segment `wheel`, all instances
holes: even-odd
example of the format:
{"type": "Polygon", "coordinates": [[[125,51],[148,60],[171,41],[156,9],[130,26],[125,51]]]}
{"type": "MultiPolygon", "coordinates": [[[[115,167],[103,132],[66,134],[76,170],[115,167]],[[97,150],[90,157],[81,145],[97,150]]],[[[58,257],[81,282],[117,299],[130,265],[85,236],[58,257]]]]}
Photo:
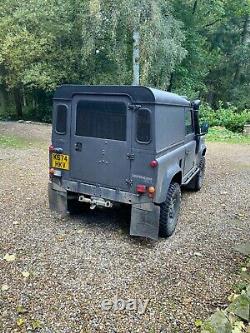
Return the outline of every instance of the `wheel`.
{"type": "Polygon", "coordinates": [[[201,188],[203,184],[205,176],[205,156],[202,156],[202,157],[199,164],[199,171],[190,182],[187,186],[187,188],[195,191],[199,191],[201,188]]]}
{"type": "Polygon", "coordinates": [[[159,232],[159,236],[166,238],[172,235],[174,232],[177,224],[180,211],[181,201],[181,194],[180,185],[177,183],[171,183],[169,187],[166,199],[160,206],[160,217],[159,232]]]}

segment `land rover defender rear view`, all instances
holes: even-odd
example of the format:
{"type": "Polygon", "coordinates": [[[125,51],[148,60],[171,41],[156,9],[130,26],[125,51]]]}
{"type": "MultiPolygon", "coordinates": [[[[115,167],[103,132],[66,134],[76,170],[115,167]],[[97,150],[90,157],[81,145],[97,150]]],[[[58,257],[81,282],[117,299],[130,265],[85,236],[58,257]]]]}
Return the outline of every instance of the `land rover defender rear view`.
{"type": "Polygon", "coordinates": [[[52,143],[49,149],[50,170],[49,197],[50,208],[62,214],[73,213],[78,207],[93,209],[98,206],[110,208],[116,203],[131,205],[131,215],[130,234],[155,239],[159,236],[167,237],[173,234],[178,220],[181,201],[181,185],[196,190],[200,189],[204,178],[206,149],[203,136],[207,129],[199,124],[199,102],[191,102],[180,96],[167,92],[140,86],[90,86],[64,85],[57,89],[54,99],[52,135],[52,143]]]}

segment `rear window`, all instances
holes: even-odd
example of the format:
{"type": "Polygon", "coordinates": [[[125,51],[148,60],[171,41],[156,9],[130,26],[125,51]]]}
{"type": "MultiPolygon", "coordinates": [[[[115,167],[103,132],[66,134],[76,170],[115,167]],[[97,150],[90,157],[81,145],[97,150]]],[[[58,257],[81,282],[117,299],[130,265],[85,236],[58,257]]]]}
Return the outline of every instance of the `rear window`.
{"type": "Polygon", "coordinates": [[[136,112],[137,118],[137,122],[136,120],[137,125],[136,126],[137,128],[136,133],[137,141],[141,142],[142,143],[149,143],[151,138],[151,134],[150,127],[151,129],[150,122],[150,111],[147,109],[140,109],[136,112]]]}
{"type": "Polygon", "coordinates": [[[65,105],[58,105],[56,111],[56,132],[60,134],[64,134],[66,133],[67,121],[67,106],[65,105]]]}
{"type": "Polygon", "coordinates": [[[115,140],[122,141],[126,141],[126,129],[127,109],[126,104],[121,102],[101,101],[79,101],[77,105],[76,116],[76,135],[81,136],[92,137],[115,140]]]}

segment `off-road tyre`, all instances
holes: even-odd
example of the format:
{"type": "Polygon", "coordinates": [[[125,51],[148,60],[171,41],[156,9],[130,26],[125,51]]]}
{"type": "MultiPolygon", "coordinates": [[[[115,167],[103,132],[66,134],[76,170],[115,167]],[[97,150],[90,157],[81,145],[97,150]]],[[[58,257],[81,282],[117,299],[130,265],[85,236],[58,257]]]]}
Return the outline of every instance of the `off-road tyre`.
{"type": "Polygon", "coordinates": [[[205,175],[205,171],[206,165],[205,156],[202,156],[202,157],[199,163],[199,171],[190,182],[187,186],[187,188],[192,190],[195,191],[199,191],[202,187],[204,181],[205,175]]]}
{"type": "Polygon", "coordinates": [[[161,203],[160,206],[160,215],[159,232],[159,236],[165,238],[169,237],[174,233],[178,220],[180,211],[181,201],[181,192],[180,185],[177,183],[171,183],[168,190],[167,196],[165,202],[161,203]]]}

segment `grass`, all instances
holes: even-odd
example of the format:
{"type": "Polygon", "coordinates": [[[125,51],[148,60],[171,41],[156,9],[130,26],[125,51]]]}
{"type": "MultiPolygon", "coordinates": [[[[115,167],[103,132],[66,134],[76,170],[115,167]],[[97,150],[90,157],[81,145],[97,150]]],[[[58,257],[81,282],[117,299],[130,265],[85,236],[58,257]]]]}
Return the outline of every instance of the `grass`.
{"type": "Polygon", "coordinates": [[[220,142],[231,143],[246,144],[250,144],[250,136],[244,135],[239,133],[235,133],[228,130],[222,127],[211,127],[209,130],[208,134],[206,136],[206,140],[209,142],[220,142]]]}
{"type": "Polygon", "coordinates": [[[5,148],[26,148],[31,145],[30,144],[28,141],[23,138],[17,137],[18,136],[13,136],[1,135],[0,138],[0,147],[5,148]]]}
{"type": "MultiPolygon", "coordinates": [[[[228,130],[222,127],[211,127],[209,130],[208,134],[206,136],[206,140],[209,142],[218,142],[231,143],[246,144],[250,144],[250,136],[243,135],[239,133],[235,133],[228,130]]],[[[5,135],[1,135],[0,138],[0,147],[5,148],[11,147],[12,148],[26,148],[35,145],[35,146],[39,146],[42,144],[40,144],[34,140],[30,142],[26,139],[16,136],[5,135]]]]}

